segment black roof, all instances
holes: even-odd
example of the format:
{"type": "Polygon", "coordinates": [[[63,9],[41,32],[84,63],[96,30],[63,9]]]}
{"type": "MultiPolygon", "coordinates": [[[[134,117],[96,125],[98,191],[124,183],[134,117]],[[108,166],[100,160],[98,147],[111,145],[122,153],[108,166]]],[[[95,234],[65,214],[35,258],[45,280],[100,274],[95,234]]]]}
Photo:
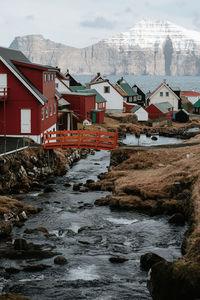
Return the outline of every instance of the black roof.
{"type": "MultiPolygon", "coordinates": [[[[6,62],[28,85],[38,96],[43,102],[47,102],[48,101],[46,97],[29,81],[29,79],[24,76],[21,72],[12,62],[13,61],[35,65],[37,64],[32,64],[26,56],[20,51],[2,47],[0,47],[0,57],[2,57],[6,62]]],[[[45,66],[44,66],[42,67],[47,67],[45,66]]]]}

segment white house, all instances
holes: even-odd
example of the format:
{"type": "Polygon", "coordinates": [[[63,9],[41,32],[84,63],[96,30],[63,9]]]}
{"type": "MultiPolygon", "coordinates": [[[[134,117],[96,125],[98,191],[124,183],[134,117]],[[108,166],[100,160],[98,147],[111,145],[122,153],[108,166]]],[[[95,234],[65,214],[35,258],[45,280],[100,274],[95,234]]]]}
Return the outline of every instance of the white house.
{"type": "Polygon", "coordinates": [[[148,113],[143,107],[139,105],[135,105],[130,111],[130,112],[135,114],[137,117],[138,121],[148,121],[148,113]]]}
{"type": "Polygon", "coordinates": [[[55,82],[55,86],[57,91],[62,94],[66,93],[70,93],[71,91],[69,87],[69,80],[66,79],[64,75],[60,72],[57,72],[56,75],[55,82]]]}
{"type": "Polygon", "coordinates": [[[124,98],[116,88],[110,83],[108,79],[102,79],[104,80],[93,81],[95,82],[90,82],[90,89],[94,89],[107,101],[106,106],[106,112],[117,113],[121,113],[123,110],[123,100],[124,98]]]}
{"type": "Polygon", "coordinates": [[[155,104],[164,102],[168,102],[173,106],[174,110],[175,111],[179,111],[177,110],[181,108],[181,100],[179,96],[169,87],[165,80],[149,95],[149,97],[147,100],[147,106],[149,106],[151,104],[155,104]]]}

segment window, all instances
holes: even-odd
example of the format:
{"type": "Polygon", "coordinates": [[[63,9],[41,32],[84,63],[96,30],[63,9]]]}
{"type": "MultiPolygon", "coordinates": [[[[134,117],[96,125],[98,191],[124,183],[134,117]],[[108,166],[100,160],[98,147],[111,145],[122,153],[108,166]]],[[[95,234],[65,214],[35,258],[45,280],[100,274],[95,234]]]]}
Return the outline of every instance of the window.
{"type": "Polygon", "coordinates": [[[169,95],[169,92],[166,92],[166,97],[170,96],[169,95]]]}
{"type": "Polygon", "coordinates": [[[44,108],[42,108],[41,113],[42,120],[44,120],[44,108]]]}
{"type": "Polygon", "coordinates": [[[104,93],[110,93],[110,87],[108,86],[104,86],[104,93]]]}
{"type": "Polygon", "coordinates": [[[59,84],[57,83],[56,82],[55,87],[58,88],[59,84]]]}
{"type": "Polygon", "coordinates": [[[51,81],[51,75],[52,74],[48,73],[48,81],[51,81]]]}
{"type": "Polygon", "coordinates": [[[160,92],[160,96],[162,97],[163,96],[163,92],[160,92]]]}
{"type": "Polygon", "coordinates": [[[137,99],[140,100],[142,99],[141,95],[138,95],[137,99]]]}
{"type": "Polygon", "coordinates": [[[51,77],[52,82],[54,79],[54,74],[52,72],[51,77]]]}
{"type": "Polygon", "coordinates": [[[54,114],[56,114],[56,103],[54,103],[54,114]]]}
{"type": "Polygon", "coordinates": [[[48,81],[47,80],[47,73],[45,73],[44,76],[44,82],[48,81]]]}
{"type": "Polygon", "coordinates": [[[50,106],[50,116],[52,116],[53,112],[52,107],[52,103],[50,106]]]}
{"type": "Polygon", "coordinates": [[[48,107],[46,107],[46,118],[48,118],[48,107]]]}

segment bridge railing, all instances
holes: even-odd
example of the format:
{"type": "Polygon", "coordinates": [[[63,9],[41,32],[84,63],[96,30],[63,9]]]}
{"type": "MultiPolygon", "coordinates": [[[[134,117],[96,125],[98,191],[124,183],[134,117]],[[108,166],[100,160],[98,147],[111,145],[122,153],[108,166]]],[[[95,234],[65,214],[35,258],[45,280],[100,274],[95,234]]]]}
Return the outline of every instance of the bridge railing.
{"type": "Polygon", "coordinates": [[[83,130],[72,130],[68,131],[66,130],[62,130],[64,131],[47,132],[43,133],[43,146],[45,149],[64,148],[87,148],[94,149],[111,150],[115,148],[116,148],[117,144],[118,136],[118,132],[95,131],[83,130]]]}

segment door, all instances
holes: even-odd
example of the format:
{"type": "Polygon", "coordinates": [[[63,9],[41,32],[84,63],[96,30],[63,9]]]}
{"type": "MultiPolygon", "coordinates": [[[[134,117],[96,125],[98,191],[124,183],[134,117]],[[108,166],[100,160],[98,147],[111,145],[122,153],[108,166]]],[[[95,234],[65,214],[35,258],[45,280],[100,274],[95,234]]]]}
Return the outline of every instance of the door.
{"type": "Polygon", "coordinates": [[[21,109],[21,133],[31,133],[31,109],[21,109]]]}
{"type": "Polygon", "coordinates": [[[95,123],[96,121],[96,113],[93,113],[92,116],[92,122],[95,123]]]}

